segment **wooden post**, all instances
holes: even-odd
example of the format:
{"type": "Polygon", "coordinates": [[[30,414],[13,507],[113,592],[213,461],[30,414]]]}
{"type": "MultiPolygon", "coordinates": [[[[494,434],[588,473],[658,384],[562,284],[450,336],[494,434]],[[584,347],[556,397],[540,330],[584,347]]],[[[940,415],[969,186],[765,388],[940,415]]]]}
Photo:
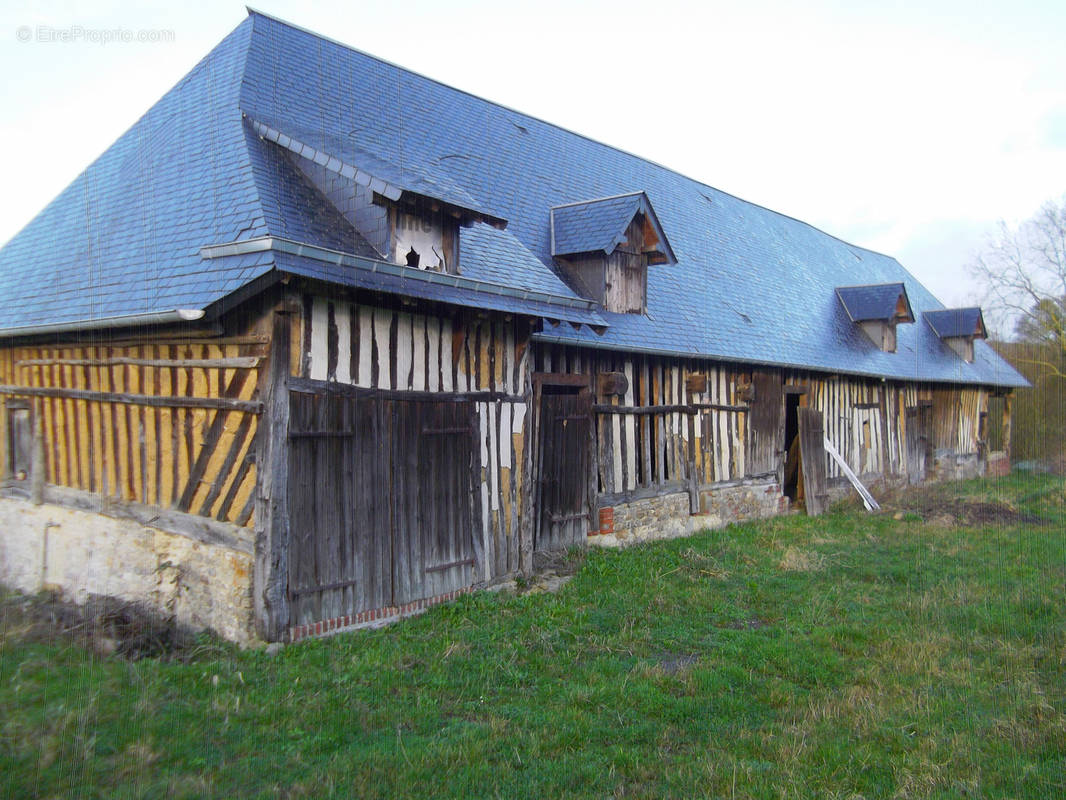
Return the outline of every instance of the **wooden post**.
{"type": "Polygon", "coordinates": [[[288,582],[289,530],[288,499],[288,443],[289,411],[290,335],[293,304],[287,303],[273,312],[269,361],[261,382],[264,409],[259,426],[256,457],[257,471],[255,564],[253,582],[255,624],[258,635],[269,641],[283,640],[287,635],[289,624],[288,582]]]}
{"type": "Polygon", "coordinates": [[[533,571],[534,526],[537,524],[539,484],[536,463],[539,458],[539,444],[536,440],[539,436],[539,425],[536,420],[539,415],[539,392],[533,388],[530,372],[527,368],[524,377],[527,408],[523,421],[524,452],[523,477],[523,491],[519,549],[520,570],[523,576],[529,577],[533,571]]]}
{"type": "Polygon", "coordinates": [[[33,423],[33,445],[31,463],[31,502],[36,505],[43,505],[43,501],[46,467],[43,427],[44,403],[39,401],[35,403],[33,423]]]}
{"type": "Polygon", "coordinates": [[[1008,470],[1011,466],[1011,453],[1012,447],[1011,443],[1012,431],[1012,408],[1013,392],[1008,392],[1004,398],[1003,422],[1002,429],[1003,449],[1006,455],[1008,470]]]}

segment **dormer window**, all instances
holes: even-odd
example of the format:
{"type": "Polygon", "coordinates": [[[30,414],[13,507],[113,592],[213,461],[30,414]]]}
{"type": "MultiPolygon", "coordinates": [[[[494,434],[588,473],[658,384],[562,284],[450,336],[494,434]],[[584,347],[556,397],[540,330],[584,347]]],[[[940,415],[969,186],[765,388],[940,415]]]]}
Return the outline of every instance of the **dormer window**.
{"type": "Polygon", "coordinates": [[[621,313],[645,313],[647,306],[647,269],[649,265],[676,263],[676,259],[646,193],[639,192],[629,194],[556,206],[550,212],[552,254],[567,281],[578,294],[601,303],[604,310],[621,313]]]}
{"type": "Polygon", "coordinates": [[[900,283],[837,287],[836,293],[849,318],[861,328],[869,339],[884,352],[896,352],[896,325],[903,323],[914,323],[914,317],[904,285],[900,283]]]}
{"type": "Polygon", "coordinates": [[[987,339],[987,332],[980,307],[966,307],[923,312],[923,317],[939,338],[968,363],[974,362],[974,340],[978,338],[987,339]]]}
{"type": "Polygon", "coordinates": [[[458,212],[449,215],[440,204],[425,198],[415,197],[389,204],[390,240],[390,259],[393,263],[434,271],[456,273],[459,260],[459,232],[460,220],[458,212]]]}

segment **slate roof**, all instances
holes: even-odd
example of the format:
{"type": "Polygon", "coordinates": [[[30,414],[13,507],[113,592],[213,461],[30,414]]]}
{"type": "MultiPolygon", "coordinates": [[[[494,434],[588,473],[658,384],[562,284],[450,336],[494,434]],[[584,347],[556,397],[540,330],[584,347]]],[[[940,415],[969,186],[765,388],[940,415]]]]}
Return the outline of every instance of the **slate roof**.
{"type": "Polygon", "coordinates": [[[551,209],[550,217],[552,228],[552,255],[563,255],[602,251],[608,255],[625,240],[626,229],[642,205],[641,194],[635,194],[571,204],[551,209]]]}
{"type": "Polygon", "coordinates": [[[842,287],[837,288],[837,294],[850,318],[856,322],[880,320],[889,321],[897,318],[897,310],[901,296],[907,309],[907,322],[914,321],[905,287],[902,283],[888,283],[888,284],[842,287]]]}
{"type": "Polygon", "coordinates": [[[744,201],[648,161],[454,89],[255,11],[0,252],[0,329],[43,322],[79,321],[168,309],[208,309],[285,271],[460,303],[514,306],[509,310],[593,324],[547,328],[538,338],[592,347],[709,357],[745,363],[778,364],[891,378],[1022,386],[1025,380],[983,342],[976,343],[975,361],[968,365],[940,343],[930,325],[900,326],[896,353],[883,353],[852,323],[834,291],[840,285],[903,283],[915,314],[944,307],[893,258],[848,244],[804,223],[744,201]],[[293,168],[281,143],[281,134],[400,188],[427,194],[508,224],[504,232],[479,224],[461,231],[461,274],[485,281],[486,291],[389,275],[305,255],[266,249],[208,258],[200,252],[208,245],[236,242],[301,241],[327,251],[345,251],[365,267],[371,263],[367,244],[293,168]],[[677,264],[649,267],[646,316],[592,311],[560,280],[552,265],[549,212],[555,206],[644,191],[670,241],[677,264]],[[277,132],[276,142],[257,133],[256,123],[277,132]],[[527,288],[543,294],[522,299],[527,288]]]}
{"type": "Polygon", "coordinates": [[[939,338],[966,337],[986,337],[986,331],[981,310],[977,306],[931,311],[926,311],[923,316],[939,338]]]}

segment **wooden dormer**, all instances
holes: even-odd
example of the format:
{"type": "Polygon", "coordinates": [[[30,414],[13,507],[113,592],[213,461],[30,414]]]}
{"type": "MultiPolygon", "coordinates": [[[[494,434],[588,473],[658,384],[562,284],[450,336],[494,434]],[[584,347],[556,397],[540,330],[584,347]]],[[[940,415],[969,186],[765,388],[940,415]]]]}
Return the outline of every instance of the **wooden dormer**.
{"type": "Polygon", "coordinates": [[[552,254],[565,279],[578,294],[600,303],[605,310],[620,313],[644,313],[647,308],[647,274],[649,265],[676,263],[676,259],[646,194],[639,192],[630,194],[556,206],[550,210],[552,254]]]}
{"type": "Polygon", "coordinates": [[[966,362],[971,364],[974,360],[974,339],[987,339],[987,332],[980,307],[965,307],[924,312],[923,317],[938,337],[966,362]]]}
{"type": "Polygon", "coordinates": [[[904,285],[900,283],[837,287],[836,293],[849,318],[860,327],[869,339],[883,352],[895,352],[897,344],[896,325],[906,323],[914,323],[914,317],[904,285]]]}

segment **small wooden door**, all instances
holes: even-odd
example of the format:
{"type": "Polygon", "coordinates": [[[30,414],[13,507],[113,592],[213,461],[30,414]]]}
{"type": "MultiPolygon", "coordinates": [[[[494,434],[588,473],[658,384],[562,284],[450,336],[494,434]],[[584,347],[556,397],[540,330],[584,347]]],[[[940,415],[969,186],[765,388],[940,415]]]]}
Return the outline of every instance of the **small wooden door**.
{"type": "Polygon", "coordinates": [[[589,486],[590,479],[589,456],[591,428],[591,394],[586,390],[573,393],[552,393],[553,387],[544,387],[540,405],[540,443],[537,534],[533,549],[539,551],[563,549],[572,545],[583,545],[590,527],[589,486]]]}
{"type": "Polygon", "coordinates": [[[930,410],[928,406],[918,406],[905,408],[905,437],[908,482],[913,485],[922,483],[925,479],[927,454],[929,450],[928,425],[930,410]]]}
{"type": "Polygon", "coordinates": [[[782,377],[778,372],[757,372],[753,376],[753,387],[754,397],[749,415],[749,447],[747,455],[747,474],[752,475],[766,474],[781,471],[783,466],[783,456],[791,442],[781,440],[785,434],[785,404],[782,377]]]}
{"type": "Polygon", "coordinates": [[[804,500],[808,515],[813,516],[821,514],[826,509],[828,498],[826,472],[826,453],[824,445],[824,427],[821,412],[807,407],[798,407],[797,411],[804,490],[804,500]]]}

